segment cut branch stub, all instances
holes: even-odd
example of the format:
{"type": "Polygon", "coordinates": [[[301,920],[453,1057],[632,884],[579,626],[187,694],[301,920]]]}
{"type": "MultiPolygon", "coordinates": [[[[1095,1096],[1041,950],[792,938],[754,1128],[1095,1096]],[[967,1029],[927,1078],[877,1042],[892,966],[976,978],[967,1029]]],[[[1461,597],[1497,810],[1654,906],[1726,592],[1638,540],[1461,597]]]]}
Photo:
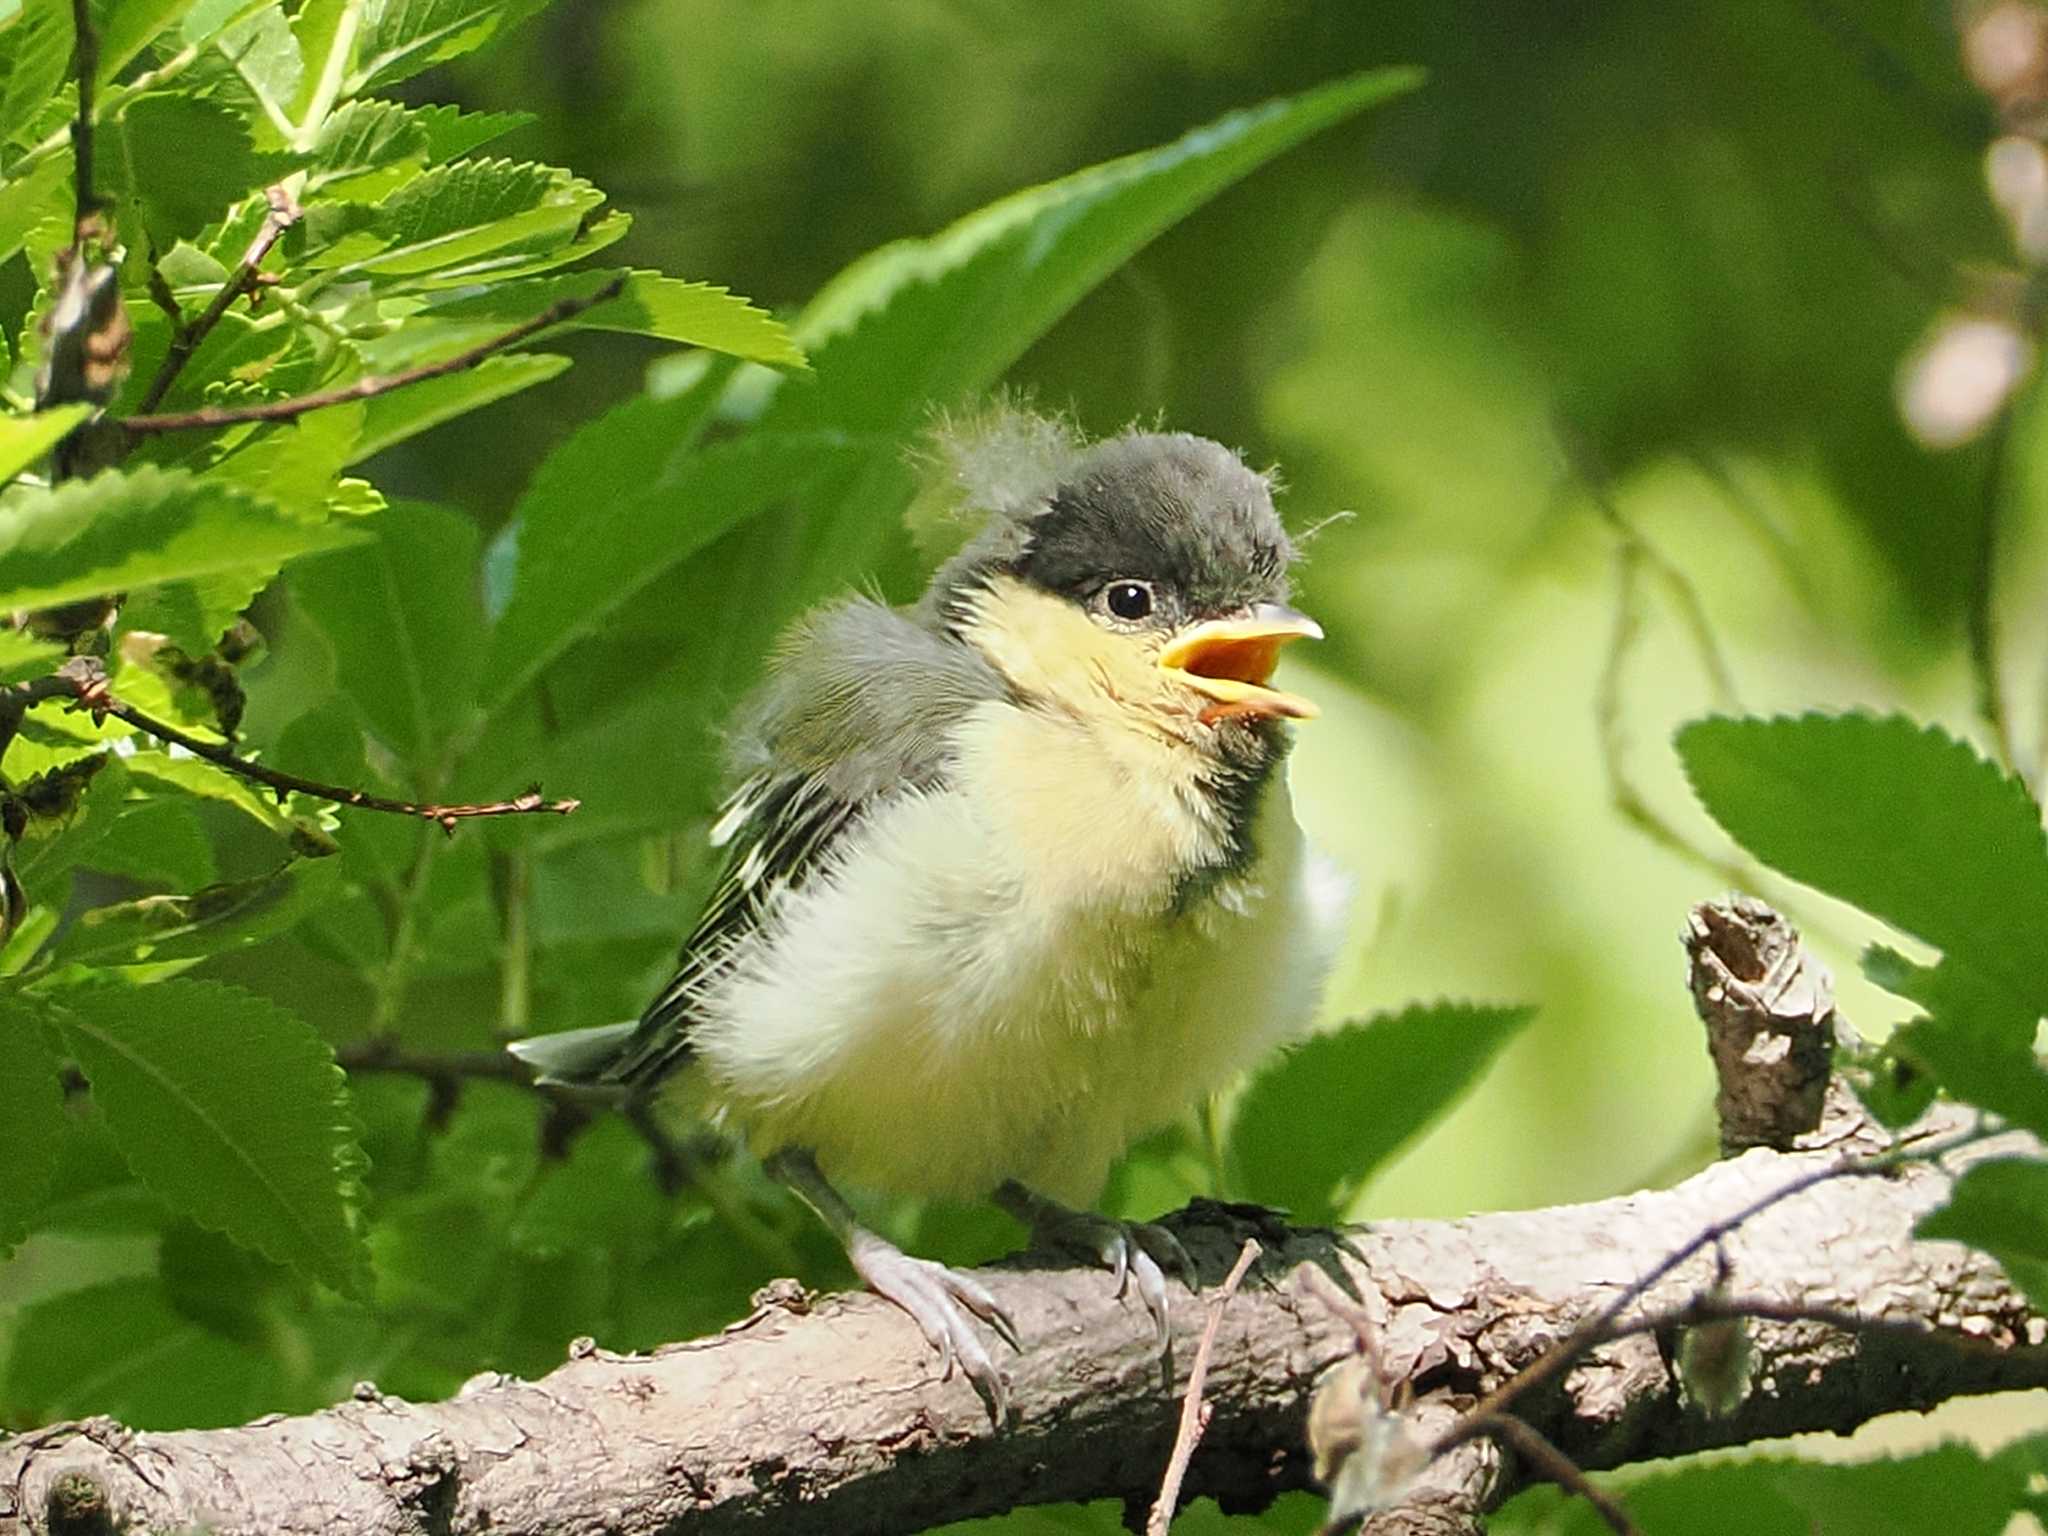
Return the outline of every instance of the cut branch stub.
{"type": "Polygon", "coordinates": [[[1700,903],[1690,913],[1684,939],[1690,963],[1690,989],[1707,1034],[1718,1081],[1716,1107],[1724,1156],[1758,1146],[1787,1150],[1851,1140],[1865,1119],[1845,1089],[1829,1087],[1833,1055],[1839,1029],[1830,974],[1802,945],[1797,930],[1767,904],[1739,894],[1724,901],[1700,903]]]}

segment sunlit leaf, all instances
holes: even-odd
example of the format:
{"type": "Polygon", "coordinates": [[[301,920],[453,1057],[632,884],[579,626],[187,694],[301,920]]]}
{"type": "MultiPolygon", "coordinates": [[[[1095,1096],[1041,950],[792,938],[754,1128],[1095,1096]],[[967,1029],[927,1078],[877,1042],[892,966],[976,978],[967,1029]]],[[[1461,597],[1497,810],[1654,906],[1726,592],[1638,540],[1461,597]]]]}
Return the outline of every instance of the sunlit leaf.
{"type": "MultiPolygon", "coordinates": [[[[563,328],[613,330],[707,348],[762,363],[800,368],[804,355],[776,319],[720,286],[669,279],[655,272],[628,273],[625,289],[619,296],[573,316],[563,328]]],[[[591,295],[619,273],[594,271],[502,284],[477,295],[463,296],[429,306],[417,319],[429,323],[469,322],[482,328],[475,340],[539,315],[556,302],[591,295]]]]}
{"type": "Polygon", "coordinates": [[[173,756],[161,751],[136,751],[124,761],[138,780],[182,791],[201,799],[217,801],[239,810],[289,842],[300,829],[267,787],[260,786],[202,759],[188,756],[173,756]]]}
{"type": "Polygon", "coordinates": [[[1700,801],[1742,846],[1780,871],[1858,906],[1945,952],[1943,965],[1968,968],[1974,980],[1949,984],[1948,996],[1984,996],[1987,987],[2008,1003],[2008,1016],[2031,1042],[2034,1020],[2048,1009],[2048,970],[2039,961],[2048,950],[2048,852],[2039,811],[2022,784],[1955,739],[1900,717],[1810,715],[1795,719],[1706,719],[1682,728],[1676,744],[1700,801]]]}
{"type": "Polygon", "coordinates": [[[369,0],[365,7],[361,36],[346,87],[351,95],[403,80],[431,66],[481,46],[503,28],[515,25],[539,8],[545,0],[369,0]]]}
{"type": "Polygon", "coordinates": [[[111,470],[49,490],[15,487],[0,496],[0,608],[39,608],[103,594],[245,568],[256,562],[281,562],[313,550],[337,548],[361,537],[353,528],[309,524],[286,516],[271,504],[229,486],[200,480],[186,473],[141,466],[129,471],[111,470]]]}
{"type": "Polygon", "coordinates": [[[1255,1077],[1236,1106],[1227,1154],[1247,1196],[1288,1210],[1303,1221],[1325,1221],[1340,1215],[1347,1197],[1393,1154],[1451,1107],[1501,1050],[1534,1017],[1535,1009],[1450,1002],[1415,1006],[1308,1039],[1255,1077]]]}
{"type": "MultiPolygon", "coordinates": [[[[817,377],[777,389],[761,423],[770,430],[836,429],[868,437],[868,458],[812,500],[801,539],[809,552],[799,602],[875,571],[892,539],[903,546],[900,518],[910,490],[901,444],[922,425],[932,404],[951,405],[989,388],[1061,315],[1150,241],[1253,170],[1309,137],[1420,83],[1413,69],[1369,72],[1219,118],[1160,148],[1140,152],[1001,199],[928,239],[895,242],[853,263],[810,303],[793,330],[811,358],[817,377]]],[[[900,598],[914,577],[906,548],[897,547],[898,568],[884,572],[900,598]]]]}
{"type": "Polygon", "coordinates": [[[62,437],[93,413],[94,406],[79,402],[25,415],[10,414],[0,415],[0,483],[10,480],[45,457],[62,437]]]}
{"type": "Polygon", "coordinates": [[[68,185],[68,165],[62,158],[52,157],[19,178],[0,185],[0,262],[9,259],[21,248],[31,231],[61,205],[62,189],[68,185]]]}
{"type": "Polygon", "coordinates": [[[193,1219],[347,1294],[361,1294],[368,1285],[367,1257],[353,1214],[359,1199],[360,1158],[349,1114],[345,1079],[324,1042],[296,1018],[264,999],[215,982],[166,978],[141,989],[102,984],[58,993],[59,1023],[127,1160],[158,1196],[193,1219]]]}
{"type": "Polygon", "coordinates": [[[415,113],[398,104],[375,100],[351,102],[325,121],[311,151],[307,195],[375,200],[406,181],[427,163],[431,148],[428,132],[415,113]]]}
{"type": "Polygon", "coordinates": [[[0,144],[18,138],[45,107],[63,79],[73,49],[73,13],[69,0],[26,0],[0,27],[0,144]]]}
{"type": "Polygon", "coordinates": [[[411,117],[422,126],[428,136],[430,161],[437,164],[463,156],[507,133],[532,124],[537,120],[533,114],[524,112],[465,112],[452,105],[433,105],[413,109],[411,117]]]}
{"type": "Polygon", "coordinates": [[[151,41],[178,21],[195,4],[195,0],[112,0],[97,18],[99,48],[98,83],[103,87],[151,41]]]}
{"type": "Polygon", "coordinates": [[[1963,1242],[1990,1253],[2038,1308],[2048,1308],[2048,1162],[2032,1158],[2007,1157],[1977,1163],[1968,1168],[1952,1188],[1948,1203],[1920,1220],[1915,1235],[1963,1242]]]}
{"type": "MultiPolygon", "coordinates": [[[[406,277],[463,267],[498,253],[527,254],[568,245],[585,216],[603,204],[603,195],[585,181],[548,166],[502,160],[463,160],[425,172],[388,196],[370,221],[345,230],[327,248],[314,251],[307,260],[315,268],[337,268],[349,274],[406,277]]],[[[310,240],[321,232],[318,219],[309,217],[310,240]]]]}

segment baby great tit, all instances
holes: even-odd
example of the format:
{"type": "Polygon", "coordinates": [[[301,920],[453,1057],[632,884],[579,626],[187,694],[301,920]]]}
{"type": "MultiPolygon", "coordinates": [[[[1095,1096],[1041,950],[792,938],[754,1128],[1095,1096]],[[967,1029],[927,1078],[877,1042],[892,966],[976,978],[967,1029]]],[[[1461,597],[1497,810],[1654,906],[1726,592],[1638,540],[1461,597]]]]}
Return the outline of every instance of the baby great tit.
{"type": "Polygon", "coordinates": [[[975,1278],[905,1254],[859,1223],[826,1176],[908,1195],[994,1197],[1046,1240],[1077,1249],[1135,1283],[1164,1345],[1167,1295],[1161,1265],[1186,1266],[1165,1229],[1083,1214],[1117,1155],[1307,1025],[1334,946],[1343,885],[1305,851],[1282,772],[1293,722],[1316,713],[1309,701],[1270,686],[1280,649],[1321,630],[1288,604],[1291,549],[1265,480],[1219,444],[1184,434],[1131,433],[1087,447],[1058,424],[1010,411],[951,447],[956,477],[984,526],[905,610],[855,594],[798,622],[732,732],[734,788],[709,836],[724,855],[723,876],[683,947],[679,971],[635,1023],[535,1037],[511,1048],[547,1078],[640,1094],[680,1072],[713,1118],[735,1127],[836,1233],[866,1284],[911,1314],[951,1371],[956,1360],[1000,1420],[1006,1384],[968,1315],[1017,1348],[1013,1324],[975,1278]]]}

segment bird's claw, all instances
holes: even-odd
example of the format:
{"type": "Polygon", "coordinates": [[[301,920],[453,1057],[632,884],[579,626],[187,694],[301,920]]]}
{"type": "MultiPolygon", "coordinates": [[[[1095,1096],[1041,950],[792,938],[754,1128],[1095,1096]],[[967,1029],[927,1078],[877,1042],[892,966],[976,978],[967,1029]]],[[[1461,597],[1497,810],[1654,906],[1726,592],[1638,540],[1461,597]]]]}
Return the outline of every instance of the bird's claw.
{"type": "Polygon", "coordinates": [[[1170,1343],[1169,1310],[1166,1277],[1169,1271],[1191,1291],[1198,1286],[1194,1263],[1179,1239],[1166,1227],[1154,1223],[1125,1221],[1065,1208],[1019,1187],[1004,1192],[1004,1202],[1031,1228],[1034,1244],[1066,1250],[1110,1271],[1116,1295],[1120,1300],[1134,1287],[1153,1325],[1159,1349],[1164,1353],[1170,1343]]]}
{"type": "Polygon", "coordinates": [[[855,1269],[869,1288],[909,1314],[941,1359],[941,1380],[950,1380],[957,1366],[986,1405],[993,1421],[1000,1426],[1008,1417],[1008,1383],[965,1313],[981,1320],[1011,1349],[1022,1351],[1014,1321],[989,1290],[974,1277],[931,1260],[911,1256],[871,1233],[861,1233],[848,1252],[855,1269]]]}

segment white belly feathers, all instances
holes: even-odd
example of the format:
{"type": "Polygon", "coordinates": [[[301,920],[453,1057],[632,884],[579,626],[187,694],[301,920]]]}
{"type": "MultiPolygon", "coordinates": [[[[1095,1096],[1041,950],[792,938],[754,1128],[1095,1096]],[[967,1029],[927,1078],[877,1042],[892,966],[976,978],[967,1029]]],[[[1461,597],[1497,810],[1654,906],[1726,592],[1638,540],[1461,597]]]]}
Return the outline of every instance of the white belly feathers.
{"type": "Polygon", "coordinates": [[[1135,1138],[1165,1123],[1308,1023],[1343,917],[1342,882],[1310,862],[1290,806],[1282,768],[1262,793],[1247,867],[1185,887],[1183,876],[1219,865],[1225,832],[1181,770],[1136,772],[1136,757],[1186,749],[1120,732],[1120,741],[1059,716],[993,703],[978,707],[957,738],[956,792],[906,793],[873,812],[702,994],[691,1042],[712,1104],[762,1151],[793,1144],[812,1147],[829,1175],[899,1193],[980,1197],[1008,1177],[1075,1204],[1094,1197],[1113,1159],[1135,1138]],[[1103,805],[1118,804],[1129,825],[1104,825],[1103,805]],[[1159,785],[1154,802],[1133,799],[1133,784],[1159,785]],[[1175,890],[1197,891],[1175,910],[1175,890]]]}

